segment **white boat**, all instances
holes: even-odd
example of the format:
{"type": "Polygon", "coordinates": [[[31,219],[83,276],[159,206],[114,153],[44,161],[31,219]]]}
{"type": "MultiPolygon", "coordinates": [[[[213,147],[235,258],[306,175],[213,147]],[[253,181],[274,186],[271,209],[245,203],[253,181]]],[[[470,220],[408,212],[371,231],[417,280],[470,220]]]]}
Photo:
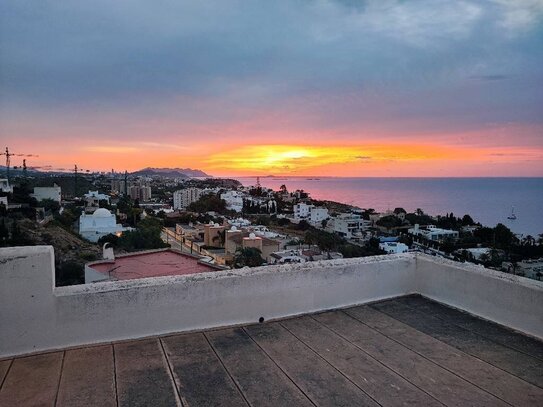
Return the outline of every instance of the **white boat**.
{"type": "Polygon", "coordinates": [[[514,212],[514,207],[512,207],[511,214],[506,218],[512,220],[516,220],[517,218],[514,212]]]}

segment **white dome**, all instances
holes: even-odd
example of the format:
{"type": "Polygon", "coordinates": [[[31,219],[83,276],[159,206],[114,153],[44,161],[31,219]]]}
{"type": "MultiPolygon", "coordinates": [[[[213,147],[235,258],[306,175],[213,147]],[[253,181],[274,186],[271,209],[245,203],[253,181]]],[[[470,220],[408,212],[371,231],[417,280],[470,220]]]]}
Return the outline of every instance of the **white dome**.
{"type": "Polygon", "coordinates": [[[230,230],[233,231],[237,231],[237,227],[236,226],[232,226],[230,230]]]}
{"type": "Polygon", "coordinates": [[[93,217],[109,217],[111,216],[111,212],[108,210],[104,208],[99,208],[93,213],[93,217]]]}
{"type": "Polygon", "coordinates": [[[250,239],[255,239],[256,237],[257,236],[253,233],[250,233],[249,236],[250,239]]]}

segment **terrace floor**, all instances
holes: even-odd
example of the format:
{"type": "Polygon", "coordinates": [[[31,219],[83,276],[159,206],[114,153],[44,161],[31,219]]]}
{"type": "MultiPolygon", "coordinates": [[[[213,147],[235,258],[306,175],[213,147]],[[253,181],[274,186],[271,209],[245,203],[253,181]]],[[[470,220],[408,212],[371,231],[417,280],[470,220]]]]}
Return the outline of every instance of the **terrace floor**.
{"type": "Polygon", "coordinates": [[[0,406],[95,406],[281,406],[396,406],[400,405],[429,406],[531,406],[543,406],[543,342],[418,296],[409,296],[363,306],[248,326],[182,334],[53,352],[0,361],[0,406]]]}

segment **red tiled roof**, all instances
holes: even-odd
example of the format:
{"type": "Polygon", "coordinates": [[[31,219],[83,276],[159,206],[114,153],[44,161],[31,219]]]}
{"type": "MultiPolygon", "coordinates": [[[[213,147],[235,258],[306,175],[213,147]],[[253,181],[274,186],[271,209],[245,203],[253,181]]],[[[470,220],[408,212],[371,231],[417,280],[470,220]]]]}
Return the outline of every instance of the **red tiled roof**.
{"type": "Polygon", "coordinates": [[[112,279],[123,280],[154,277],[193,274],[218,270],[217,268],[199,262],[197,258],[168,250],[164,251],[138,254],[130,255],[116,258],[114,262],[106,261],[89,265],[89,267],[100,273],[109,274],[112,279]]]}

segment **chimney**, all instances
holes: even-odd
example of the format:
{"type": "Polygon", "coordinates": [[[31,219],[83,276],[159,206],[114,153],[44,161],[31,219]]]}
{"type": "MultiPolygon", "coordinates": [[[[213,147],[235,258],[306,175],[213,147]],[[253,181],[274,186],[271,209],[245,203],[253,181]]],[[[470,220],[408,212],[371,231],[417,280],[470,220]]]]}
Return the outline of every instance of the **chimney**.
{"type": "Polygon", "coordinates": [[[114,251],[112,247],[106,247],[110,244],[106,242],[103,246],[103,259],[106,260],[115,260],[114,251]]]}

